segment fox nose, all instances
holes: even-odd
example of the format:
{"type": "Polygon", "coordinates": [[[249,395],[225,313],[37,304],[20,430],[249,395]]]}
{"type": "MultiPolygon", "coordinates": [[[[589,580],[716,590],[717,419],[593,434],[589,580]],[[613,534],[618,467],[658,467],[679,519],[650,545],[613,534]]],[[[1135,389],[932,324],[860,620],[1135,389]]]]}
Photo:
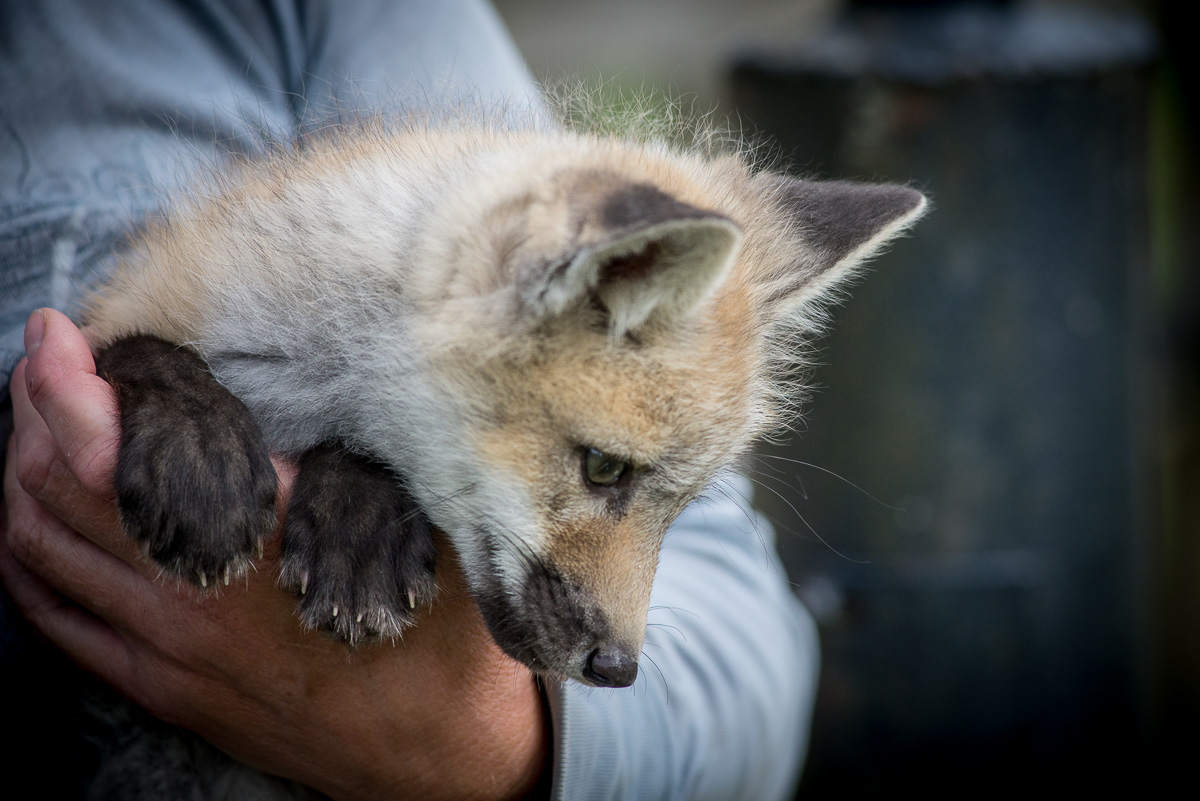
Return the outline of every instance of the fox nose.
{"type": "Polygon", "coordinates": [[[611,687],[625,687],[633,684],[638,672],[637,658],[616,646],[602,646],[595,649],[589,654],[583,674],[589,681],[598,686],[611,687]]]}

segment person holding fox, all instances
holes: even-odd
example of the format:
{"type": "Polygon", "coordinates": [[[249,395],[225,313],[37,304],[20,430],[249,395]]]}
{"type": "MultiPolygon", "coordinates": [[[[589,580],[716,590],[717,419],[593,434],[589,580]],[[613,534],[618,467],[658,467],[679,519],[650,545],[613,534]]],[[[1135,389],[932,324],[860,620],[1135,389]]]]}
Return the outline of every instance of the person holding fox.
{"type": "MultiPolygon", "coordinates": [[[[586,583],[581,565],[558,540],[525,540],[514,552],[555,568],[543,594],[571,597],[572,620],[610,619],[626,603],[639,628],[630,656],[610,656],[592,628],[556,651],[565,631],[530,620],[508,630],[530,564],[490,557],[496,546],[471,547],[472,527],[436,509],[443,493],[410,483],[395,518],[429,517],[431,591],[394,593],[395,627],[339,600],[313,608],[328,561],[288,574],[297,498],[313,497],[303,483],[311,464],[272,453],[257,475],[267,494],[261,532],[240,544],[235,559],[193,563],[196,541],[165,548],[131,530],[129,436],[136,427],[127,393],[150,364],[196,342],[193,329],[119,356],[108,349],[126,330],[101,313],[86,332],[50,304],[78,314],[84,291],[112,272],[128,225],[162,209],[148,185],[174,192],[195,180],[189,165],[231,150],[258,160],[277,143],[323,128],[355,109],[382,110],[471,94],[475,103],[509,109],[539,107],[537,92],[492,11],[475,2],[271,5],[270,10],[216,3],[131,3],[99,19],[87,4],[65,1],[4,7],[0,28],[13,33],[0,55],[2,237],[6,291],[0,346],[12,374],[0,575],[16,609],[59,649],[166,724],[119,706],[104,719],[125,752],[104,754],[98,774],[86,780],[94,797],[149,798],[169,793],[238,798],[253,792],[303,798],[310,788],[335,798],[786,798],[802,764],[816,680],[817,646],[813,624],[791,593],[765,521],[733,500],[750,492],[746,480],[727,474],[630,565],[647,562],[645,596],[612,595],[612,577],[586,583]],[[389,634],[396,642],[355,647],[297,625],[297,596],[304,622],[353,642],[389,634]],[[196,592],[157,578],[161,569],[201,586],[196,592]],[[58,42],[72,43],[55,63],[45,55],[58,42]],[[504,590],[488,595],[490,563],[504,590]],[[195,732],[214,748],[192,741],[179,730],[195,732]],[[597,612],[578,599],[606,599],[597,612]]],[[[551,328],[568,307],[605,315],[588,348],[654,347],[656,332],[705,304],[746,261],[742,236],[783,260],[753,228],[777,213],[773,237],[795,243],[804,263],[740,278],[761,313],[811,300],[921,213],[925,200],[907,188],[800,182],[719,162],[745,197],[722,212],[701,190],[708,172],[653,186],[650,177],[676,168],[653,165],[637,175],[597,157],[585,161],[588,188],[610,181],[605,192],[570,212],[589,240],[563,240],[567,259],[513,303],[533,302],[551,328]],[[649,270],[662,277],[652,303],[639,283],[649,270]]],[[[665,470],[631,501],[611,490],[668,454],[586,430],[564,452],[581,497],[547,494],[544,508],[604,507],[614,519],[657,495],[666,507],[682,501],[755,431],[692,470],[665,470]]],[[[216,396],[235,380],[248,352],[201,348],[216,396]]],[[[506,500],[495,492],[471,507],[480,527],[506,500]]],[[[280,447],[261,404],[242,392],[253,421],[280,447]]],[[[436,296],[434,267],[405,284],[436,296]]],[[[118,283],[111,304],[153,295],[118,283]]],[[[545,152],[566,153],[576,140],[552,134],[545,152]]],[[[552,359],[527,373],[554,388],[552,359]]],[[[133,311],[135,326],[165,308],[157,302],[133,311]]],[[[507,255],[554,237],[514,238],[507,255]]],[[[498,443],[488,449],[512,466],[517,451],[498,443]]],[[[376,481],[379,470],[355,468],[353,481],[376,481]]],[[[380,356],[367,338],[366,347],[349,365],[380,356]]],[[[12,633],[16,611],[6,606],[0,621],[12,633]]],[[[587,195],[563,182],[556,189],[570,199],[587,195]]],[[[253,178],[234,205],[257,195],[253,178]]],[[[420,153],[438,150],[433,140],[411,144],[420,153]]],[[[345,456],[320,452],[319,458],[344,466],[345,456]]]]}

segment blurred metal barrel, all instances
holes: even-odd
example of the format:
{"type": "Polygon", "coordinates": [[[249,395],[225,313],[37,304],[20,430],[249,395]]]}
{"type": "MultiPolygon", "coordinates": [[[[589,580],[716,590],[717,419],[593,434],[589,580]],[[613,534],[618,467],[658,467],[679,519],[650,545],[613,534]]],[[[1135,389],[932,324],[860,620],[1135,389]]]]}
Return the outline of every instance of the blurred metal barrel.
{"type": "Polygon", "coordinates": [[[1146,102],[1154,36],[1141,20],[1078,7],[993,3],[868,3],[854,4],[830,29],[788,52],[746,52],[731,71],[732,104],[748,122],[777,140],[793,170],[818,176],[908,182],[929,192],[935,210],[883,258],[837,317],[814,376],[820,388],[800,433],[757,459],[757,499],[780,527],[780,545],[799,590],[822,620],[825,662],[805,790],[810,793],[1021,785],[1098,781],[1139,747],[1143,550],[1146,381],[1141,373],[1147,261],[1146,102]],[[818,468],[834,471],[873,494],[877,500],[818,468]]]}

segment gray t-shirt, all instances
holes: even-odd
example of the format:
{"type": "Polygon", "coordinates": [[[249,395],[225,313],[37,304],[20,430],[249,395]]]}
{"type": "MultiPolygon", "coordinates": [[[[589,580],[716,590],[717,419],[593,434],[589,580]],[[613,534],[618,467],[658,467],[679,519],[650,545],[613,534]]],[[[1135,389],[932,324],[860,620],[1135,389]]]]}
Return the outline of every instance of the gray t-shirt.
{"type": "MultiPolygon", "coordinates": [[[[22,329],[30,310],[49,305],[73,314],[87,287],[106,273],[122,240],[201,164],[218,163],[230,154],[253,154],[360,111],[400,112],[465,101],[527,108],[538,104],[537,89],[492,9],[472,0],[392,0],[218,2],[20,0],[0,4],[0,376],[5,382],[23,352],[22,329]]],[[[817,670],[817,642],[813,622],[791,594],[766,522],[732,499],[750,493],[746,480],[733,476],[708,502],[691,506],[667,535],[654,590],[641,674],[632,689],[602,690],[572,684],[547,688],[555,735],[554,797],[566,799],[704,799],[768,801],[789,796],[805,751],[817,670]]],[[[0,649],[15,650],[13,614],[0,597],[0,649]]],[[[5,392],[0,433],[7,439],[10,412],[5,392]]]]}

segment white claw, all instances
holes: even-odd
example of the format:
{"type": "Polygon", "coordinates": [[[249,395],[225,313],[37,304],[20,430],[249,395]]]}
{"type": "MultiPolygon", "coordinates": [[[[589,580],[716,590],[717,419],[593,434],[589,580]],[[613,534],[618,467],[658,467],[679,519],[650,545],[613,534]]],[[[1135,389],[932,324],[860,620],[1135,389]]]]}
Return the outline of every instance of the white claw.
{"type": "Polygon", "coordinates": [[[304,572],[301,577],[300,592],[302,595],[306,593],[308,582],[308,573],[304,572]]]}
{"type": "Polygon", "coordinates": [[[415,595],[412,589],[408,589],[408,598],[410,609],[415,608],[415,595]]]}
{"type": "Polygon", "coordinates": [[[256,544],[257,558],[262,559],[264,555],[264,545],[262,540],[258,540],[256,544]]]}
{"type": "Polygon", "coordinates": [[[207,578],[204,572],[198,570],[200,581],[202,588],[207,588],[207,578]]]}
{"type": "Polygon", "coordinates": [[[361,612],[357,614],[356,619],[356,623],[360,623],[363,620],[364,614],[361,612]]]}
{"type": "Polygon", "coordinates": [[[332,616],[337,618],[338,614],[338,606],[334,605],[332,609],[332,616]]]}
{"type": "Polygon", "coordinates": [[[229,565],[227,565],[224,572],[223,581],[225,586],[228,586],[230,584],[231,574],[231,569],[229,565]]]}

